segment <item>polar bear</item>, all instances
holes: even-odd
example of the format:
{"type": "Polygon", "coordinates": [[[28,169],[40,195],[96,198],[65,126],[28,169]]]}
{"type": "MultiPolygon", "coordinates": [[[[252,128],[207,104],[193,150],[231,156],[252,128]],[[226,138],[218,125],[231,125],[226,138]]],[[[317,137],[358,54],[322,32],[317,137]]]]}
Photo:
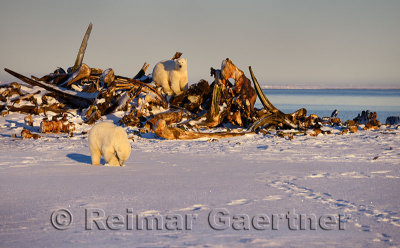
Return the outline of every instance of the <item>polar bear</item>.
{"type": "Polygon", "coordinates": [[[127,134],[123,128],[117,126],[110,122],[100,122],[93,127],[90,131],[88,140],[89,142],[89,147],[92,161],[92,165],[100,165],[101,154],[103,155],[107,165],[112,166],[124,166],[124,162],[129,158],[131,151],[131,147],[128,138],[127,134]]]}
{"type": "Polygon", "coordinates": [[[162,87],[164,91],[167,95],[173,95],[171,94],[180,95],[183,91],[187,90],[188,79],[187,78],[187,59],[183,58],[172,60],[165,60],[158,63],[155,66],[152,74],[153,80],[157,85],[162,87]]]}

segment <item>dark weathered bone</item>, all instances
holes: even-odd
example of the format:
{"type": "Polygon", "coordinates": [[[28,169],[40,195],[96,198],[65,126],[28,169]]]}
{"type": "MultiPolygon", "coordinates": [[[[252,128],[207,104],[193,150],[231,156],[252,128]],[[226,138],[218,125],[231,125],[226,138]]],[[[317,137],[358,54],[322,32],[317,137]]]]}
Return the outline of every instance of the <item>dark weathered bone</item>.
{"type": "Polygon", "coordinates": [[[274,113],[279,111],[269,100],[265,95],[262,90],[256,78],[255,77],[253,72],[251,66],[249,66],[249,70],[251,75],[252,80],[258,96],[261,102],[264,107],[265,108],[271,112],[273,112],[274,113]]]}
{"type": "Polygon", "coordinates": [[[31,78],[37,81],[41,81],[47,83],[58,85],[59,85],[65,82],[71,75],[72,74],[57,74],[51,73],[49,74],[44,76],[40,78],[38,78],[32,75],[31,78]]]}
{"type": "Polygon", "coordinates": [[[52,73],[57,74],[66,74],[65,70],[63,68],[59,67],[57,67],[57,69],[52,73]]]}
{"type": "Polygon", "coordinates": [[[217,117],[218,116],[220,111],[219,104],[222,88],[221,90],[221,85],[218,80],[220,75],[220,73],[217,73],[214,87],[212,95],[212,101],[210,110],[208,113],[207,120],[210,121],[214,121],[217,117]]]}
{"type": "Polygon", "coordinates": [[[251,131],[256,131],[259,127],[267,125],[280,125],[285,126],[291,128],[298,128],[299,126],[292,120],[298,117],[304,117],[306,113],[305,109],[301,109],[292,114],[285,114],[274,106],[270,102],[263,92],[250,66],[249,65],[249,69],[257,94],[263,105],[269,112],[258,120],[252,124],[252,126],[248,129],[251,131]]]}
{"type": "Polygon", "coordinates": [[[107,68],[109,69],[104,70],[100,77],[100,84],[104,85],[102,86],[108,85],[108,86],[112,84],[115,79],[115,77],[114,70],[111,68],[107,68]]]}
{"type": "Polygon", "coordinates": [[[24,139],[28,139],[32,138],[37,139],[41,137],[41,136],[37,134],[33,134],[28,130],[24,128],[21,132],[21,137],[24,139]]]}
{"type": "Polygon", "coordinates": [[[52,120],[48,120],[48,118],[47,117],[43,118],[42,122],[40,123],[40,127],[39,131],[42,133],[58,133],[62,132],[66,133],[70,133],[75,130],[75,124],[71,122],[68,121],[65,114],[64,115],[54,116],[53,116],[52,120]]]}
{"type": "Polygon", "coordinates": [[[22,81],[28,84],[41,87],[53,93],[59,97],[65,100],[69,105],[73,107],[84,108],[90,106],[97,97],[98,93],[92,93],[78,92],[53,85],[43,82],[41,82],[31,79],[9,69],[5,68],[4,70],[10,74],[16,77],[22,81]]]}
{"type": "MultiPolygon", "coordinates": [[[[132,97],[131,97],[126,101],[125,105],[129,104],[132,100],[139,96],[139,95],[141,92],[143,88],[142,84],[141,86],[138,87],[133,94],[132,97]]],[[[132,93],[132,90],[128,92],[128,95],[132,93]]]]}
{"type": "Polygon", "coordinates": [[[88,42],[92,28],[92,23],[90,23],[88,27],[84,37],[82,41],[81,45],[76,58],[74,66],[70,69],[72,73],[76,71],[82,64],[88,42]]]}
{"type": "Polygon", "coordinates": [[[172,60],[174,60],[180,58],[183,53],[179,52],[176,52],[172,58],[172,60]]]}
{"type": "Polygon", "coordinates": [[[89,66],[85,64],[83,64],[73,73],[72,73],[68,79],[68,80],[58,86],[63,86],[61,87],[67,86],[67,87],[76,82],[82,79],[87,78],[90,76],[91,70],[89,66]]]}
{"type": "Polygon", "coordinates": [[[298,128],[298,126],[289,119],[286,117],[288,116],[280,113],[270,113],[266,115],[265,115],[255,122],[253,124],[248,130],[250,131],[254,131],[258,129],[260,127],[268,125],[273,125],[277,126],[277,125],[281,124],[288,127],[293,128],[298,128]]]}
{"type": "Polygon", "coordinates": [[[169,112],[161,113],[156,115],[152,118],[147,121],[147,124],[149,124],[149,128],[154,128],[154,127],[159,120],[163,120],[165,121],[167,125],[178,122],[180,122],[185,115],[186,117],[186,114],[182,111],[172,111],[174,112],[169,112]]]}
{"type": "Polygon", "coordinates": [[[142,113],[139,111],[135,109],[128,114],[124,116],[120,119],[120,123],[130,126],[137,126],[141,127],[141,121],[142,113]]]}
{"type": "Polygon", "coordinates": [[[193,84],[185,91],[181,94],[177,96],[174,96],[170,101],[170,107],[177,106],[184,108],[187,111],[194,112],[192,113],[197,113],[202,110],[201,105],[206,102],[209,98],[211,89],[210,86],[206,80],[200,80],[197,84],[193,84]]]}
{"type": "MultiPolygon", "coordinates": [[[[205,114],[206,120],[196,124],[199,126],[211,128],[220,125],[223,121],[226,116],[227,117],[230,111],[231,102],[231,98],[228,97],[227,88],[223,81],[222,75],[221,74],[221,70],[216,70],[211,67],[211,72],[215,79],[213,85],[213,90],[211,96],[211,105],[207,113],[205,114]],[[220,106],[221,102],[225,104],[225,108],[221,110],[220,106]]],[[[198,117],[201,118],[203,117],[198,117]]]]}
{"type": "Polygon", "coordinates": [[[222,61],[221,68],[221,75],[225,85],[228,85],[229,79],[231,78],[235,80],[235,83],[232,89],[235,98],[234,105],[239,108],[243,117],[247,120],[251,119],[254,111],[254,105],[256,101],[257,97],[256,91],[254,89],[251,85],[251,81],[245,76],[244,72],[237,67],[229,58],[222,61]]]}
{"type": "Polygon", "coordinates": [[[251,133],[252,132],[236,133],[219,132],[215,133],[205,133],[195,132],[183,130],[179,128],[173,127],[168,126],[165,120],[161,119],[157,121],[156,125],[154,125],[153,129],[154,133],[160,137],[171,140],[172,139],[178,139],[187,140],[203,138],[225,138],[241,136],[251,133]]]}
{"type": "Polygon", "coordinates": [[[11,102],[18,102],[25,99],[28,99],[33,96],[40,93],[41,92],[39,89],[39,91],[32,93],[21,96],[18,98],[11,100],[11,102]]]}
{"type": "Polygon", "coordinates": [[[93,107],[92,111],[87,113],[86,115],[86,119],[85,123],[89,124],[89,125],[93,124],[98,120],[101,118],[101,111],[97,108],[98,107],[94,105],[90,106],[93,107]],[[90,112],[90,116],[89,114],[90,112]]]}
{"type": "Polygon", "coordinates": [[[150,65],[145,62],[141,69],[140,70],[133,78],[134,79],[138,80],[144,76],[145,76],[145,73],[149,66],[150,65]]]}
{"type": "Polygon", "coordinates": [[[387,117],[385,124],[386,123],[388,125],[396,125],[400,123],[400,116],[391,116],[387,117]]]}
{"type": "Polygon", "coordinates": [[[132,92],[126,92],[121,95],[119,99],[104,112],[104,115],[110,114],[116,110],[125,108],[127,104],[128,104],[140,94],[143,86],[139,86],[141,87],[137,88],[133,96],[131,97],[128,95],[132,92]]]}
{"type": "Polygon", "coordinates": [[[1,101],[7,101],[7,98],[9,98],[15,95],[17,95],[22,96],[23,94],[20,89],[10,88],[7,89],[0,94],[0,97],[1,101]]]}
{"type": "Polygon", "coordinates": [[[29,115],[24,118],[24,122],[29,126],[33,126],[33,120],[32,115],[29,114],[29,115]]]}
{"type": "Polygon", "coordinates": [[[235,111],[237,112],[232,113],[227,117],[230,122],[236,125],[241,126],[243,125],[242,118],[241,120],[241,115],[240,111],[235,111]]]}
{"type": "Polygon", "coordinates": [[[165,109],[168,105],[168,103],[166,99],[157,92],[158,91],[146,83],[133,79],[132,79],[125,77],[120,76],[116,76],[115,82],[117,87],[119,83],[120,84],[129,83],[132,85],[140,85],[148,89],[158,97],[163,102],[163,106],[165,109]]]}
{"type": "Polygon", "coordinates": [[[65,112],[65,109],[59,108],[55,105],[50,106],[46,107],[41,107],[29,105],[30,106],[23,106],[19,107],[3,105],[0,105],[0,110],[2,109],[6,109],[9,111],[13,112],[17,112],[31,114],[38,114],[45,113],[50,111],[56,113],[60,113],[65,112]]]}
{"type": "Polygon", "coordinates": [[[103,72],[103,70],[98,68],[91,68],[91,73],[90,74],[94,76],[100,76],[103,72]]]}
{"type": "Polygon", "coordinates": [[[295,121],[301,119],[299,118],[303,118],[306,117],[307,113],[307,110],[304,108],[302,108],[298,110],[290,114],[288,114],[292,117],[292,121],[295,122],[295,121]]]}

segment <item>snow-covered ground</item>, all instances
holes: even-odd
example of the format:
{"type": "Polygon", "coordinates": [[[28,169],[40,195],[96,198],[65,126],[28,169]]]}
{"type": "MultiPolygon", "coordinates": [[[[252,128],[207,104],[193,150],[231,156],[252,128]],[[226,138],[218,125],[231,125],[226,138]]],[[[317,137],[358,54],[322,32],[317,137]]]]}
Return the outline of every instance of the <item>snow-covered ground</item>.
{"type": "Polygon", "coordinates": [[[132,154],[125,167],[91,166],[86,134],[80,134],[91,127],[78,124],[74,137],[69,137],[65,134],[48,134],[37,140],[16,139],[12,134],[19,135],[23,127],[37,132],[41,118],[35,118],[34,127],[27,127],[23,121],[24,115],[12,114],[0,119],[0,247],[162,247],[166,246],[213,247],[400,247],[400,129],[382,126],[380,130],[361,131],[357,133],[344,135],[296,136],[291,140],[271,135],[253,134],[242,137],[216,140],[172,141],[154,138],[150,133],[141,137],[133,134],[132,129],[127,130],[132,137],[132,154]],[[135,220],[148,215],[163,217],[163,230],[137,230],[135,220]],[[191,229],[184,225],[184,230],[167,230],[166,223],[173,214],[193,219],[191,229]],[[323,224],[316,223],[315,230],[300,230],[299,221],[293,218],[301,215],[313,216],[323,224]],[[105,217],[118,214],[125,225],[116,224],[121,230],[110,230],[105,217]],[[251,221],[262,215],[269,217],[263,223],[266,230],[258,230],[242,214],[247,215],[251,221]],[[105,224],[106,230],[99,230],[91,217],[104,210],[105,218],[96,220],[105,224]],[[73,215],[72,222],[68,227],[68,214],[57,216],[52,212],[65,208],[73,215]],[[56,225],[66,230],[57,230],[51,223],[51,218],[56,225]],[[223,230],[214,230],[211,226],[219,225],[223,230]],[[211,217],[223,216],[222,211],[226,214],[218,221],[211,217]],[[85,224],[89,219],[89,229],[85,224]]]}

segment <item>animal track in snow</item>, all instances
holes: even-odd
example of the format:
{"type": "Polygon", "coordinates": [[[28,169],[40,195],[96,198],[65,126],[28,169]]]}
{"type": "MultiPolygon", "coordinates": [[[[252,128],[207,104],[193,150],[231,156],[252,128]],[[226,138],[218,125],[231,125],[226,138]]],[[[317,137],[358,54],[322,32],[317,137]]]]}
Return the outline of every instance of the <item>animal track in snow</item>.
{"type": "Polygon", "coordinates": [[[376,238],[372,241],[378,242],[382,242],[389,243],[393,241],[391,238],[392,238],[391,236],[385,233],[378,233],[376,238]]]}
{"type": "Polygon", "coordinates": [[[236,205],[244,205],[251,202],[249,201],[251,200],[245,199],[237,199],[239,200],[234,200],[227,204],[227,205],[231,206],[236,205]]]}
{"type": "MultiPolygon", "coordinates": [[[[373,219],[377,222],[383,223],[387,223],[395,226],[400,227],[400,218],[399,213],[387,210],[380,210],[371,205],[361,205],[342,199],[335,199],[331,194],[327,193],[323,193],[315,191],[313,189],[297,185],[293,179],[288,178],[284,177],[281,177],[276,180],[269,180],[266,185],[282,190],[290,196],[297,196],[302,197],[306,199],[314,200],[324,205],[328,205],[332,208],[336,209],[340,209],[347,213],[362,214],[365,216],[373,219]]],[[[369,226],[361,226],[362,231],[369,231],[369,226]]]]}
{"type": "Polygon", "coordinates": [[[184,208],[179,209],[176,211],[191,211],[206,210],[210,208],[206,205],[198,204],[194,204],[194,205],[184,208]]]}
{"type": "Polygon", "coordinates": [[[369,173],[363,172],[351,171],[339,173],[314,173],[305,177],[306,178],[336,178],[334,179],[341,178],[352,178],[356,179],[365,178],[399,178],[399,176],[395,175],[385,175],[393,171],[389,170],[383,170],[381,171],[373,171],[369,173]]]}
{"type": "Polygon", "coordinates": [[[139,215],[144,216],[155,215],[159,215],[160,213],[159,211],[155,210],[150,210],[146,211],[139,213],[139,215]]]}
{"type": "Polygon", "coordinates": [[[282,196],[280,195],[270,195],[272,196],[268,196],[262,199],[264,201],[272,201],[281,200],[282,198],[282,196]]]}

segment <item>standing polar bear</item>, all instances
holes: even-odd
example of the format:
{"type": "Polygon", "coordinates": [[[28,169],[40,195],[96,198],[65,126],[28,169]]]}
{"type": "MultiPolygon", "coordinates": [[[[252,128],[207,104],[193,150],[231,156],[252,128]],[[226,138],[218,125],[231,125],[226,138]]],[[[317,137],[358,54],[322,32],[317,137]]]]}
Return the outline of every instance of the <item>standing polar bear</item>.
{"type": "Polygon", "coordinates": [[[107,165],[112,166],[124,166],[124,162],[129,158],[131,151],[131,147],[129,142],[128,137],[125,131],[122,127],[118,127],[110,122],[100,122],[93,127],[90,131],[88,141],[89,139],[89,147],[91,155],[92,161],[92,165],[100,165],[101,154],[103,155],[107,165]]]}
{"type": "Polygon", "coordinates": [[[152,74],[153,80],[157,85],[162,87],[164,91],[167,95],[173,95],[171,94],[180,95],[183,91],[187,90],[188,79],[187,78],[187,60],[184,58],[178,58],[180,59],[169,60],[165,60],[158,63],[155,66],[152,74]]]}

